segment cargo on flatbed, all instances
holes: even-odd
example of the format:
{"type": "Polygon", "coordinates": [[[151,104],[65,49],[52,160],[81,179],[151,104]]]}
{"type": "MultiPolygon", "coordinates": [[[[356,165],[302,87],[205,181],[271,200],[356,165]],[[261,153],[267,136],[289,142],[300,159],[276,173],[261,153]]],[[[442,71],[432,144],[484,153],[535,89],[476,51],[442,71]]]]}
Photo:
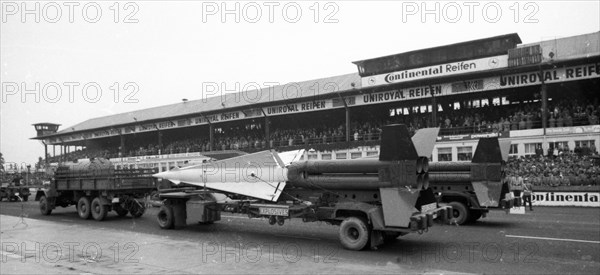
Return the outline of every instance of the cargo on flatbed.
{"type": "Polygon", "coordinates": [[[103,220],[110,211],[114,211],[120,216],[125,216],[129,213],[133,217],[139,217],[144,214],[146,206],[145,199],[152,191],[156,190],[156,180],[151,176],[158,171],[154,169],[115,169],[113,164],[108,160],[100,158],[93,158],[88,161],[84,161],[61,164],[56,170],[49,186],[38,191],[35,200],[40,202],[40,211],[45,215],[50,215],[53,209],[58,206],[65,207],[75,205],[79,216],[83,219],[93,218],[99,221],[103,220]]]}

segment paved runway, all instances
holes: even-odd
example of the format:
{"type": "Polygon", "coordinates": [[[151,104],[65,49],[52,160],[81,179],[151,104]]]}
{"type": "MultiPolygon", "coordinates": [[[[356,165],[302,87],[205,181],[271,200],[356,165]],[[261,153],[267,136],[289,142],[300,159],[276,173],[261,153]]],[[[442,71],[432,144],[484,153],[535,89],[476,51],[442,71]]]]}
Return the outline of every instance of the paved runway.
{"type": "Polygon", "coordinates": [[[467,226],[437,226],[423,234],[409,234],[381,247],[375,251],[369,250],[360,252],[343,250],[337,240],[338,227],[320,223],[302,223],[299,219],[288,222],[283,226],[272,226],[262,219],[249,219],[243,216],[224,214],[221,221],[211,225],[192,225],[180,230],[161,230],[154,219],[158,208],[149,209],[141,219],[120,218],[112,211],[105,221],[80,220],[73,207],[55,209],[51,216],[42,216],[37,207],[37,201],[22,203],[0,202],[0,214],[12,216],[26,215],[32,219],[53,221],[63,225],[76,225],[80,228],[108,229],[131,233],[131,241],[136,241],[138,234],[148,234],[160,238],[193,243],[195,247],[181,247],[190,251],[190,264],[200,261],[225,265],[247,263],[250,269],[235,272],[269,272],[269,265],[276,267],[279,261],[291,262],[296,273],[315,272],[315,264],[328,267],[359,266],[358,273],[368,270],[387,272],[389,266],[403,267],[402,271],[429,272],[447,271],[464,273],[595,274],[600,270],[600,209],[577,208],[540,207],[524,215],[507,215],[503,212],[493,212],[476,224],[467,226]],[[268,269],[256,269],[256,255],[261,253],[260,267],[268,269]]]}

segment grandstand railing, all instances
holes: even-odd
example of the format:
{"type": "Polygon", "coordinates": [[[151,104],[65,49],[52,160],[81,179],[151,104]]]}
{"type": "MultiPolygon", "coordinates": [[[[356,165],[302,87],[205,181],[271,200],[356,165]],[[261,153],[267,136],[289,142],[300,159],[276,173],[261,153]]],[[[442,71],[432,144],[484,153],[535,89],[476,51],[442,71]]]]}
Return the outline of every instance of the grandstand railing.
{"type": "MultiPolygon", "coordinates": [[[[325,150],[338,149],[367,145],[367,146],[378,145],[380,138],[380,132],[361,134],[356,133],[350,135],[349,141],[346,141],[346,135],[341,135],[325,136],[309,138],[302,138],[300,134],[294,138],[287,139],[273,138],[268,142],[264,139],[257,139],[249,141],[223,142],[216,143],[213,147],[213,150],[208,150],[208,143],[194,144],[187,146],[172,146],[168,145],[161,149],[156,146],[154,148],[131,151],[121,156],[116,151],[105,150],[89,152],[85,150],[70,153],[65,156],[60,155],[48,158],[50,162],[56,162],[62,158],[70,160],[91,157],[102,157],[106,158],[127,157],[150,155],[160,155],[199,152],[205,152],[231,150],[239,150],[251,152],[270,149],[287,150],[291,150],[301,148],[312,148],[316,150],[320,148],[325,150]]],[[[442,128],[440,130],[439,136],[471,134],[481,134],[515,130],[537,129],[541,128],[541,121],[532,121],[528,123],[513,123],[502,125],[502,127],[494,127],[494,124],[488,124],[484,126],[469,126],[442,128]]],[[[567,127],[589,125],[594,122],[598,122],[588,118],[575,119],[566,123],[549,122],[548,128],[567,127]]]]}

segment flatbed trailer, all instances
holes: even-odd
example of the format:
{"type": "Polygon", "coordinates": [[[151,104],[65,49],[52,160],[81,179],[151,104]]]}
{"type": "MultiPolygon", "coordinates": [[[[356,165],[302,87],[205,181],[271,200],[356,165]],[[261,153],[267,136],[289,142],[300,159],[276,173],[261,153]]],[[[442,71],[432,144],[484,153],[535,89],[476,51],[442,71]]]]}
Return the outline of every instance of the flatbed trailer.
{"type": "Polygon", "coordinates": [[[106,159],[92,159],[88,162],[63,164],[58,167],[49,186],[37,192],[36,199],[39,203],[41,213],[48,216],[57,206],[64,207],[75,205],[79,216],[83,219],[93,218],[99,221],[103,220],[110,211],[114,211],[120,216],[125,216],[129,213],[133,217],[139,217],[144,214],[146,207],[145,199],[152,191],[156,190],[156,180],[151,176],[158,171],[154,169],[117,169],[106,159]]]}
{"type": "MultiPolygon", "coordinates": [[[[210,224],[221,219],[221,212],[246,214],[250,218],[265,218],[270,225],[284,225],[285,221],[294,218],[300,219],[304,222],[312,222],[321,221],[334,225],[340,225],[339,236],[340,242],[346,249],[359,250],[369,246],[375,248],[387,241],[409,233],[422,233],[427,231],[434,223],[447,224],[452,214],[451,206],[440,206],[435,202],[422,205],[413,212],[407,212],[403,209],[413,209],[414,205],[404,204],[411,200],[402,200],[402,190],[399,196],[395,196],[396,189],[383,191],[389,194],[381,194],[381,199],[389,202],[376,201],[368,202],[362,202],[350,199],[333,202],[322,201],[322,197],[312,201],[289,200],[282,202],[276,203],[252,199],[243,199],[224,201],[217,201],[212,191],[192,188],[165,190],[159,196],[163,203],[157,215],[157,222],[162,229],[177,229],[193,223],[210,224]],[[391,226],[390,216],[397,215],[391,219],[405,218],[409,220],[408,226],[391,226]],[[393,214],[384,213],[384,204],[391,206],[398,208],[393,214]]],[[[420,192],[419,196],[434,198],[433,194],[426,190],[415,190],[411,192],[420,192]]]]}

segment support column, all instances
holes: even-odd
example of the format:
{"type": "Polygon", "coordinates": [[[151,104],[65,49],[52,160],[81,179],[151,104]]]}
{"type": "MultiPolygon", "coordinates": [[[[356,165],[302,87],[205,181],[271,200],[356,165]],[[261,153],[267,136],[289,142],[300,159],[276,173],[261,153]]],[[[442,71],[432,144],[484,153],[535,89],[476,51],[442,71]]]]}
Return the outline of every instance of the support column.
{"type": "Polygon", "coordinates": [[[48,150],[47,146],[48,147],[46,143],[44,143],[44,153],[45,151],[44,160],[46,161],[44,161],[47,167],[48,161],[48,150]]]}
{"type": "Polygon", "coordinates": [[[213,125],[211,122],[209,125],[209,151],[213,151],[214,149],[214,130],[213,125]]]}
{"type": "Polygon", "coordinates": [[[158,130],[160,131],[157,131],[158,139],[157,137],[158,141],[158,144],[159,150],[162,149],[162,138],[163,134],[162,131],[158,130]]]}
{"type": "Polygon", "coordinates": [[[126,156],[125,155],[125,136],[121,134],[120,137],[120,157],[126,156]]]}
{"type": "Polygon", "coordinates": [[[271,149],[270,142],[270,122],[269,117],[265,116],[265,137],[266,145],[268,149],[271,149]]]}
{"type": "MultiPolygon", "coordinates": [[[[345,111],[346,129],[346,142],[349,142],[350,140],[350,111],[348,107],[346,105],[345,111]]],[[[344,101],[346,100],[344,99],[343,99],[344,101]]]]}
{"type": "Polygon", "coordinates": [[[547,85],[543,82],[541,86],[542,106],[542,122],[543,134],[545,137],[546,133],[548,114],[547,107],[548,109],[547,85]]]}
{"type": "Polygon", "coordinates": [[[432,94],[432,125],[429,127],[438,127],[437,120],[437,104],[436,97],[432,94]]]}

